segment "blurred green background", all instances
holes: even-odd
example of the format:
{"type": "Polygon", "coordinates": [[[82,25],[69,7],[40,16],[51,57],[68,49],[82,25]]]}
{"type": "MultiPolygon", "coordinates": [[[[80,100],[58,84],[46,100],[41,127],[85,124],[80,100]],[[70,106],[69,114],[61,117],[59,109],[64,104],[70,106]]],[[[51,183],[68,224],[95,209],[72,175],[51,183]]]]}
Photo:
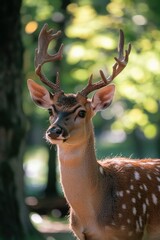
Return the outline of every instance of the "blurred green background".
{"type": "MultiPolygon", "coordinates": [[[[116,92],[114,101],[110,107],[106,110],[97,115],[94,119],[95,132],[97,141],[97,154],[98,158],[109,157],[120,155],[127,157],[142,158],[156,157],[160,156],[160,115],[159,111],[160,87],[160,32],[159,28],[160,18],[159,13],[160,7],[156,0],[150,1],[133,1],[127,0],[101,1],[93,0],[68,1],[26,0],[23,3],[21,12],[23,41],[25,47],[24,58],[24,67],[25,79],[30,78],[37,80],[34,71],[34,50],[37,45],[37,40],[40,30],[44,23],[48,23],[49,27],[56,30],[62,29],[62,37],[48,46],[52,52],[59,47],[61,42],[64,42],[63,60],[52,65],[46,66],[46,74],[50,80],[55,81],[55,72],[59,69],[62,88],[66,93],[71,92],[75,92],[86,84],[91,73],[93,73],[95,82],[100,79],[99,70],[103,69],[106,74],[111,73],[114,62],[114,58],[117,54],[116,50],[119,34],[119,29],[124,29],[126,46],[130,41],[132,45],[132,50],[127,68],[114,80],[116,87],[116,92]]],[[[49,124],[48,119],[48,113],[42,109],[36,107],[31,101],[26,85],[26,81],[24,81],[23,104],[23,108],[28,119],[28,127],[27,146],[24,163],[27,169],[27,161],[32,161],[34,155],[36,160],[41,158],[46,160],[39,164],[39,168],[45,170],[39,177],[41,183],[46,179],[47,170],[45,168],[49,154],[47,145],[43,137],[45,131],[49,124]]]]}
{"type": "Polygon", "coordinates": [[[61,85],[65,93],[76,92],[86,84],[89,77],[93,72],[95,81],[100,80],[99,70],[102,68],[106,75],[111,73],[114,62],[114,57],[117,56],[117,46],[119,35],[119,29],[123,30],[125,34],[125,48],[130,41],[132,45],[132,50],[128,64],[124,71],[114,80],[116,87],[116,93],[112,105],[106,110],[96,115],[94,121],[97,157],[101,159],[108,157],[120,156],[136,158],[158,158],[160,154],[160,45],[160,3],[156,0],[112,0],[108,1],[102,0],[79,0],[75,1],[63,0],[23,0],[21,7],[21,33],[24,50],[23,51],[23,87],[22,98],[23,110],[26,117],[26,130],[24,154],[23,160],[25,193],[26,201],[30,211],[30,218],[32,222],[45,236],[46,240],[63,239],[71,239],[71,236],[66,233],[61,235],[60,232],[68,232],[67,227],[67,221],[65,216],[68,210],[61,189],[59,182],[59,177],[58,166],[56,158],[56,147],[48,145],[43,137],[49,125],[48,116],[48,112],[36,107],[31,100],[29,94],[26,84],[28,78],[39,81],[34,72],[34,53],[37,46],[38,35],[45,22],[56,31],[62,29],[62,36],[57,41],[53,41],[49,46],[50,53],[56,52],[62,42],[64,43],[63,60],[52,64],[46,64],[44,68],[47,76],[51,81],[55,80],[56,71],[60,72],[61,85]],[[53,221],[54,232],[50,234],[52,227],[49,225],[53,221]],[[42,228],[46,224],[48,230],[42,228]],[[56,225],[58,220],[59,225],[56,225]]]}

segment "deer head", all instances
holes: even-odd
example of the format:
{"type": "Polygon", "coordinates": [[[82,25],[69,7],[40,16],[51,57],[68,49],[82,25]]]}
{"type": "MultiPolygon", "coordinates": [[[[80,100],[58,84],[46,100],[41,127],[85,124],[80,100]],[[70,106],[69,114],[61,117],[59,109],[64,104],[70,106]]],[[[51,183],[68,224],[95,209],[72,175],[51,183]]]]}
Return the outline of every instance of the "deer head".
{"type": "Polygon", "coordinates": [[[96,112],[100,111],[106,108],[111,104],[115,90],[115,86],[112,84],[110,84],[117,75],[126,67],[131,49],[131,44],[129,44],[128,49],[124,51],[124,35],[122,30],[120,30],[120,35],[118,49],[118,57],[115,57],[115,64],[113,65],[112,74],[106,77],[101,69],[100,72],[101,80],[93,84],[93,75],[90,76],[87,86],[79,92],[75,94],[66,94],[61,90],[60,85],[60,81],[59,74],[57,72],[56,83],[50,82],[42,72],[42,67],[44,63],[49,62],[53,62],[57,60],[61,60],[62,54],[63,45],[61,45],[59,50],[56,54],[52,55],[48,54],[47,50],[50,42],[54,39],[60,36],[61,32],[53,33],[53,30],[51,29],[47,31],[47,24],[45,24],[41,31],[39,35],[38,43],[38,47],[35,52],[35,71],[38,76],[43,83],[51,88],[53,92],[49,92],[45,87],[38,84],[34,81],[30,79],[28,81],[28,86],[30,93],[31,97],[35,103],[39,106],[43,108],[48,109],[50,116],[50,122],[51,124],[46,133],[46,137],[52,144],[69,143],[74,143],[78,140],[85,138],[88,133],[90,120],[96,112]],[[96,90],[92,98],[88,98],[88,94],[96,90]]]}

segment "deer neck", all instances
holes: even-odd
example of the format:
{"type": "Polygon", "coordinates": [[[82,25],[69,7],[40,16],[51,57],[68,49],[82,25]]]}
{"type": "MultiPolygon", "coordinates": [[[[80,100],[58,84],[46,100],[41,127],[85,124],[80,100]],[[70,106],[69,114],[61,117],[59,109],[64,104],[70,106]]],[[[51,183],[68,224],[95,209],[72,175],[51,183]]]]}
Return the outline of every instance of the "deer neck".
{"type": "Polygon", "coordinates": [[[58,147],[58,154],[60,166],[61,181],[64,193],[67,200],[72,208],[76,213],[85,212],[86,215],[88,210],[90,213],[92,212],[91,207],[93,200],[93,194],[95,193],[95,189],[98,188],[98,164],[96,160],[95,152],[94,147],[94,136],[92,128],[90,132],[85,141],[81,142],[78,144],[65,144],[58,147]]]}
{"type": "Polygon", "coordinates": [[[60,161],[61,166],[70,167],[75,169],[78,168],[78,170],[80,166],[87,166],[88,161],[89,163],[89,164],[94,166],[95,164],[97,167],[97,164],[94,146],[94,136],[93,131],[87,131],[91,133],[89,135],[87,132],[87,135],[86,139],[82,140],[80,138],[78,143],[67,144],[67,143],[59,145],[58,148],[58,157],[60,161]]]}

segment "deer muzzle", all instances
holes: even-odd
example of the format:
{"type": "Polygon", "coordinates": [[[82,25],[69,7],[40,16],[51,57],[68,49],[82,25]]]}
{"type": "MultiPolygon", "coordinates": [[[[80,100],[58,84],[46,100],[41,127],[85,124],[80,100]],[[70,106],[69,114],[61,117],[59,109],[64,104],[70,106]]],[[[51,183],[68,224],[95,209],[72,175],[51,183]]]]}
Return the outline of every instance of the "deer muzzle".
{"type": "Polygon", "coordinates": [[[54,125],[48,129],[46,133],[47,137],[47,138],[55,140],[63,140],[63,141],[67,139],[69,136],[69,135],[66,129],[63,127],[59,125],[54,125]]]}

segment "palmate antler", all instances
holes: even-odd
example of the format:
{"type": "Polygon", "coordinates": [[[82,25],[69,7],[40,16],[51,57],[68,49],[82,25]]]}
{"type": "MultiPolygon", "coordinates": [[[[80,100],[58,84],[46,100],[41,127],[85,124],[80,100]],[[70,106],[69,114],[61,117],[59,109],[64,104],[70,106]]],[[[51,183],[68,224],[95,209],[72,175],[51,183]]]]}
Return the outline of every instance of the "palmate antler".
{"type": "Polygon", "coordinates": [[[35,70],[36,74],[40,77],[41,81],[48,86],[55,92],[53,93],[60,92],[61,92],[60,85],[59,73],[57,72],[56,82],[55,84],[49,81],[43,73],[42,70],[42,65],[47,62],[53,62],[57,60],[61,60],[62,59],[62,55],[63,45],[62,43],[57,53],[53,55],[48,54],[47,50],[48,48],[49,43],[54,39],[59,37],[61,35],[61,31],[56,32],[58,33],[53,33],[53,29],[47,30],[48,25],[46,23],[41,30],[41,31],[38,38],[38,47],[35,51],[35,70]]]}
{"type": "Polygon", "coordinates": [[[102,80],[101,80],[98,82],[94,83],[92,82],[93,78],[93,73],[90,77],[87,86],[79,92],[79,93],[85,97],[87,97],[88,94],[93,91],[101,88],[111,83],[116,76],[125,68],[128,62],[130,51],[131,53],[131,44],[128,45],[128,49],[126,50],[124,55],[124,34],[122,30],[120,30],[120,34],[118,48],[118,58],[116,57],[114,58],[116,61],[112,68],[113,68],[112,73],[111,75],[107,77],[105,76],[103,71],[101,70],[100,69],[100,73],[102,80]]]}

